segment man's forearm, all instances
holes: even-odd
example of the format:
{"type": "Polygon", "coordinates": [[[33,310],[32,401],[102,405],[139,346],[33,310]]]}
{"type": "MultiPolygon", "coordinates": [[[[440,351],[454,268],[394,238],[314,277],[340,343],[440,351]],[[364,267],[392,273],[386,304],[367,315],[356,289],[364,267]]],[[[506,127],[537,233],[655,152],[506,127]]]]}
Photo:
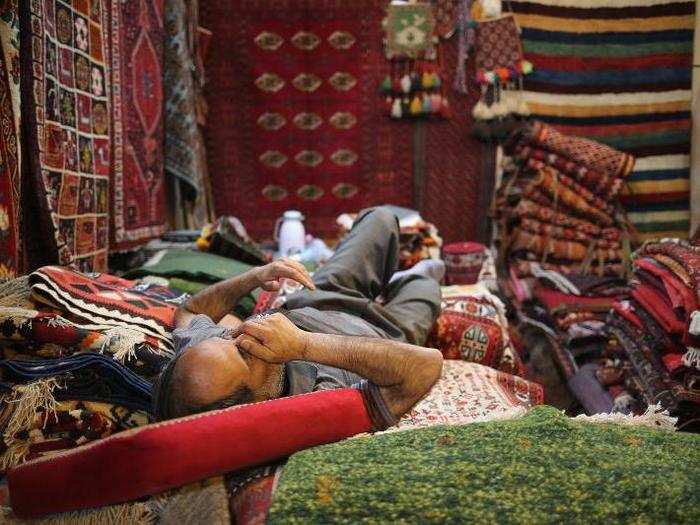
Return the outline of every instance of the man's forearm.
{"type": "Polygon", "coordinates": [[[210,317],[214,322],[218,322],[222,317],[231,312],[241,298],[260,285],[253,271],[249,271],[238,276],[230,278],[210,286],[202,290],[186,301],[185,305],[185,309],[190,312],[196,314],[204,314],[210,317]]]}
{"type": "Polygon", "coordinates": [[[308,333],[306,347],[302,357],[306,360],[344,369],[364,377],[379,387],[383,393],[389,407],[396,416],[400,417],[425,395],[439,377],[442,366],[442,357],[440,351],[385,339],[331,335],[314,333],[308,333]]]}

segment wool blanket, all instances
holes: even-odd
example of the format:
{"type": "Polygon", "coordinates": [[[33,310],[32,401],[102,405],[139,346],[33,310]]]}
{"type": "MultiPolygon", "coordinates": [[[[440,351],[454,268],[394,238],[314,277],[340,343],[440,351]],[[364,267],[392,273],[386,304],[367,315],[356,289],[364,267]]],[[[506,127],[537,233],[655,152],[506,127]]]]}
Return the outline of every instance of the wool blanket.
{"type": "Polygon", "coordinates": [[[26,165],[33,189],[32,199],[38,203],[39,213],[33,218],[34,226],[49,245],[39,257],[87,271],[106,269],[109,234],[109,190],[112,153],[112,110],[109,53],[109,1],[97,0],[90,2],[20,2],[21,30],[23,116],[26,142],[26,165]]]}
{"type": "Polygon", "coordinates": [[[118,251],[132,248],[162,233],[166,225],[165,195],[163,105],[163,44],[164,38],[163,15],[163,0],[149,1],[141,0],[130,2],[111,2],[110,17],[111,86],[112,108],[111,122],[113,141],[112,170],[110,181],[110,249],[118,251]]]}
{"type": "Polygon", "coordinates": [[[642,238],[687,237],[689,233],[689,179],[691,72],[695,1],[634,0],[625,2],[590,0],[575,2],[557,2],[550,0],[513,0],[511,4],[522,33],[525,58],[533,63],[535,71],[524,79],[525,97],[534,116],[569,134],[584,136],[631,154],[638,158],[622,199],[631,220],[642,238]]]}
{"type": "Polygon", "coordinates": [[[700,464],[700,436],[650,428],[595,423],[571,419],[553,407],[537,407],[521,418],[450,427],[438,427],[353,439],[295,454],[286,465],[275,492],[268,522],[274,524],[299,523],[356,523],[365,521],[421,523],[577,523],[592,520],[604,522],[667,521],[690,524],[700,520],[697,469],[700,464]]]}

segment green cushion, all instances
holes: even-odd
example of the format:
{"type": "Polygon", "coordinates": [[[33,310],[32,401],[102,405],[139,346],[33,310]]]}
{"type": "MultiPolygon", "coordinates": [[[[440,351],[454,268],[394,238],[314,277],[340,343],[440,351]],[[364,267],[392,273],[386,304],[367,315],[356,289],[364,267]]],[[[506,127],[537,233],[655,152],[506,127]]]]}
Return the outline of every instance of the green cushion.
{"type": "Polygon", "coordinates": [[[552,407],[536,407],[522,418],[452,427],[437,427],[352,439],[294,454],[284,469],[269,515],[271,523],[587,523],[700,523],[700,436],[638,427],[586,423],[570,419],[552,407]]]}
{"type": "Polygon", "coordinates": [[[203,252],[188,250],[163,250],[155,255],[142,266],[127,273],[126,278],[137,278],[149,275],[156,275],[164,277],[177,277],[190,281],[215,282],[241,274],[254,267],[248,264],[229,258],[203,252]]]}

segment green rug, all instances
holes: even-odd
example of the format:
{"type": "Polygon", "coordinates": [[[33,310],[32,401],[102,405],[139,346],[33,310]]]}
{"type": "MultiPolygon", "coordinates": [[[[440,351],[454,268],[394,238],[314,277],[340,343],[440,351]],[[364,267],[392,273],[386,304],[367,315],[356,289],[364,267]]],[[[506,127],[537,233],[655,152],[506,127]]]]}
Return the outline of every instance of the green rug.
{"type": "Polygon", "coordinates": [[[458,427],[438,427],[353,439],[296,453],[285,467],[271,508],[269,522],[273,524],[302,523],[588,523],[700,523],[700,436],[645,428],[576,422],[550,407],[536,407],[521,419],[472,424],[458,427]]]}

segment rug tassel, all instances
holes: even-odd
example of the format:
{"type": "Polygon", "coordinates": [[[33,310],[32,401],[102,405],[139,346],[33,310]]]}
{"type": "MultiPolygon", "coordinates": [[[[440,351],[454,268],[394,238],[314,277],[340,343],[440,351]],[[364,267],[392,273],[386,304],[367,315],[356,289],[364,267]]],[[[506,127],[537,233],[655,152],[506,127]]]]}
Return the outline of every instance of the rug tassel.
{"type": "Polygon", "coordinates": [[[128,361],[136,358],[135,350],[136,346],[143,341],[143,337],[140,333],[122,328],[118,327],[114,327],[104,333],[105,339],[100,349],[100,353],[108,353],[112,354],[114,359],[124,364],[128,361]]]}
{"type": "Polygon", "coordinates": [[[37,412],[42,409],[46,412],[55,414],[59,404],[52,393],[55,388],[63,388],[57,377],[50,377],[28,384],[14,386],[12,392],[3,396],[0,401],[8,403],[15,403],[16,407],[6,427],[4,434],[4,439],[8,449],[3,455],[0,461],[0,466],[4,469],[17,464],[29,453],[28,446],[24,441],[18,441],[15,435],[21,431],[27,430],[32,426],[37,416],[37,412]]]}
{"type": "Polygon", "coordinates": [[[644,414],[637,416],[638,415],[615,413],[601,414],[597,414],[589,416],[585,415],[580,415],[572,419],[593,423],[611,423],[626,426],[648,427],[674,431],[678,418],[670,416],[668,411],[658,404],[648,406],[644,414]]]}

